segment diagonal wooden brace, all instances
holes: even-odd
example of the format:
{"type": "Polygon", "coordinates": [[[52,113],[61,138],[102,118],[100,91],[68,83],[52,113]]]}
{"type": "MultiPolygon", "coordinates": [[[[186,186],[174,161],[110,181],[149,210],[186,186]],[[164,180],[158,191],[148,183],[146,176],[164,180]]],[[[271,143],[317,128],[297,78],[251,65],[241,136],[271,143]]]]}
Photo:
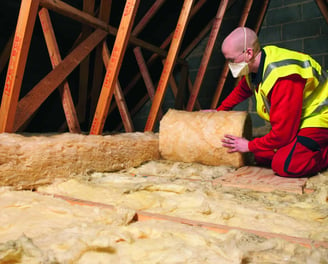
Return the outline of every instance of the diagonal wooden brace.
{"type": "Polygon", "coordinates": [[[187,106],[186,110],[188,111],[192,111],[193,109],[200,90],[201,85],[204,78],[205,74],[214,46],[216,40],[221,26],[222,21],[228,5],[229,0],[222,0],[219,6],[213,25],[208,41],[207,45],[205,49],[199,69],[196,77],[190,97],[187,106]]]}
{"type": "MultiPolygon", "coordinates": [[[[43,31],[47,46],[52,66],[54,68],[62,61],[55,35],[48,10],[43,7],[39,12],[39,17],[43,31]]],[[[79,133],[81,132],[75,108],[71,94],[69,85],[66,79],[59,88],[59,90],[66,119],[68,127],[70,132],[75,133],[79,133]]]]}
{"type": "Polygon", "coordinates": [[[112,97],[117,80],[119,72],[127,45],[129,37],[137,10],[139,4],[139,0],[128,0],[125,6],[117,35],[114,44],[110,60],[107,69],[101,92],[98,102],[96,110],[90,131],[90,134],[101,134],[103,130],[104,124],[108,113],[109,107],[112,97]]]}
{"type": "Polygon", "coordinates": [[[47,75],[23,98],[19,102],[17,108],[14,127],[13,131],[17,131],[29,118],[39,107],[48,97],[67,77],[80,63],[100,42],[104,40],[107,35],[105,31],[99,29],[94,32],[85,40],[81,43],[68,55],[58,64],[56,68],[47,75]]]}

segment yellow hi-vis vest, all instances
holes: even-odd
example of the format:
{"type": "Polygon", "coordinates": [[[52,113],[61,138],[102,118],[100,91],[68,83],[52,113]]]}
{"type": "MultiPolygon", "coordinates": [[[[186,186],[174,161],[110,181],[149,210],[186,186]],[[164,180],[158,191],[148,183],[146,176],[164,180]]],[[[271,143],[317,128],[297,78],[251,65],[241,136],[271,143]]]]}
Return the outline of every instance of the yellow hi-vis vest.
{"type": "MultiPolygon", "coordinates": [[[[264,65],[262,80],[257,90],[253,88],[257,103],[257,113],[265,120],[270,121],[270,104],[268,100],[268,95],[278,79],[279,78],[294,74],[299,74],[302,78],[306,79],[306,83],[303,94],[303,103],[301,120],[301,124],[300,128],[311,127],[323,127],[328,128],[328,75],[315,60],[308,55],[302,53],[281,48],[274,46],[267,46],[263,48],[266,54],[264,65]]],[[[249,87],[252,87],[250,79],[250,76],[246,76],[249,87]]]]}

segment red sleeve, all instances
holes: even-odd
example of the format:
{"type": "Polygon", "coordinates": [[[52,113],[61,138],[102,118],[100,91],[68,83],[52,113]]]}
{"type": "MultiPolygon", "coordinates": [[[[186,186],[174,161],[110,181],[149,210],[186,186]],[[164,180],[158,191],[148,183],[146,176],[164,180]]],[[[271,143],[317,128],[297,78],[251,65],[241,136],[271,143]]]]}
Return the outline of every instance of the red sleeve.
{"type": "Polygon", "coordinates": [[[225,111],[230,110],[235,106],[243,101],[253,95],[252,91],[249,87],[246,81],[245,77],[243,77],[239,82],[238,84],[229,95],[225,98],[221,104],[216,110],[219,111],[225,111]]]}
{"type": "Polygon", "coordinates": [[[271,150],[278,149],[287,144],[294,139],[300,127],[302,108],[303,96],[303,92],[306,80],[297,75],[291,75],[286,77],[278,79],[278,80],[271,91],[269,98],[268,98],[271,104],[270,115],[271,130],[267,135],[253,140],[249,142],[249,148],[251,152],[266,150],[271,150]]]}

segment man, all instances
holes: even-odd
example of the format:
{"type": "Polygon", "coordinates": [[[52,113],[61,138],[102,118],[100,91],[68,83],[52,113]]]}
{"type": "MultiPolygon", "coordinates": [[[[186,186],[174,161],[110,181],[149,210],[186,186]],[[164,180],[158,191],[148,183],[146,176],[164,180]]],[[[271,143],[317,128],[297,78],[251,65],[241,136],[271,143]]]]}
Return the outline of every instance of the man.
{"type": "Polygon", "coordinates": [[[328,168],[328,75],[315,60],[308,55],[274,46],[267,46],[261,49],[256,33],[248,28],[238,27],[225,38],[222,44],[222,53],[229,62],[229,67],[234,77],[244,76],[230,94],[216,110],[230,110],[236,105],[255,94],[258,115],[270,122],[272,129],[268,134],[250,141],[231,135],[226,135],[222,141],[223,146],[228,148],[228,152],[253,152],[256,163],[260,165],[270,166],[278,175],[288,177],[299,177],[310,176],[328,168]]]}

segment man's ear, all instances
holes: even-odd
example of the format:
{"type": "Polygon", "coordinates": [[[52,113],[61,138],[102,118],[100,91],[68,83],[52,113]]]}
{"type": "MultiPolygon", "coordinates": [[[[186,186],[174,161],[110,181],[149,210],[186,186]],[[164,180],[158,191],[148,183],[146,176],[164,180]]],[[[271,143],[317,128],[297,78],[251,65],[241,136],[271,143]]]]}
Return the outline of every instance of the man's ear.
{"type": "Polygon", "coordinates": [[[251,48],[247,48],[245,52],[247,57],[249,61],[253,58],[254,52],[255,51],[251,48]]]}

